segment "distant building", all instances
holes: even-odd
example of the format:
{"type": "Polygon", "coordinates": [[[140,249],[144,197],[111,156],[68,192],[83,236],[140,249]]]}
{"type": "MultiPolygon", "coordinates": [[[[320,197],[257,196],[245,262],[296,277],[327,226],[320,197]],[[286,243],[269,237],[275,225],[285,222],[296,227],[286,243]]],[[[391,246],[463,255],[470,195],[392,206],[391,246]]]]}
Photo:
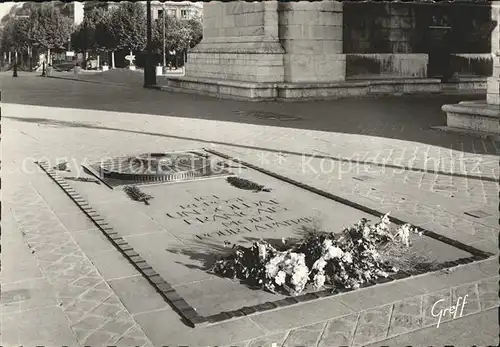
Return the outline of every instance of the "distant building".
{"type": "MultiPolygon", "coordinates": [[[[203,3],[201,2],[179,1],[181,2],[169,1],[164,2],[156,1],[151,1],[152,13],[152,19],[154,20],[160,18],[165,10],[168,15],[181,19],[189,19],[201,17],[203,12],[203,3]]],[[[86,1],[84,5],[84,12],[88,11],[95,7],[99,7],[108,9],[119,6],[119,2],[107,1],[86,1]]],[[[140,2],[146,6],[145,0],[140,2]]]]}
{"type": "Polygon", "coordinates": [[[201,2],[180,1],[180,2],[167,1],[163,3],[159,1],[152,1],[152,18],[155,19],[161,18],[165,9],[167,15],[181,19],[190,19],[200,17],[202,17],[203,9],[203,3],[201,2]]]}
{"type": "MultiPolygon", "coordinates": [[[[84,14],[84,4],[78,1],[70,2],[66,3],[58,1],[53,1],[49,2],[42,3],[45,5],[49,5],[60,9],[62,14],[71,18],[74,24],[78,25],[83,22],[84,14]]],[[[23,11],[20,12],[23,13],[23,11]]]]}
{"type": "Polygon", "coordinates": [[[71,3],[70,4],[70,17],[72,18],[75,25],[78,25],[83,22],[84,16],[84,4],[81,2],[76,1],[71,3]]]}
{"type": "Polygon", "coordinates": [[[84,13],[84,7],[83,3],[78,1],[66,3],[67,2],[53,1],[48,2],[40,3],[29,2],[19,3],[12,7],[10,13],[6,14],[1,20],[1,26],[3,27],[7,21],[11,18],[25,18],[29,17],[31,12],[35,9],[40,7],[41,5],[45,6],[49,6],[53,8],[58,8],[64,16],[70,17],[75,25],[79,24],[83,21],[84,13]]]}
{"type": "Polygon", "coordinates": [[[110,9],[114,7],[116,7],[120,4],[118,2],[108,1],[85,1],[84,4],[84,12],[88,12],[94,8],[99,8],[110,9]]]}

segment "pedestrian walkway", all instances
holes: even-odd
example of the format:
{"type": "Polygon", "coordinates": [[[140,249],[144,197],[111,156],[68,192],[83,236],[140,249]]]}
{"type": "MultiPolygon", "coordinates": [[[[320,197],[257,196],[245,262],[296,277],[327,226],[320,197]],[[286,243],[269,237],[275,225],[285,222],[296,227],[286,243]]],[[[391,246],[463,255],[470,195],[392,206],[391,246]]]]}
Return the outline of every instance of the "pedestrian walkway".
{"type": "Polygon", "coordinates": [[[485,331],[475,344],[497,344],[493,314],[498,304],[498,257],[484,263],[465,265],[455,273],[417,279],[404,286],[416,290],[405,297],[375,295],[369,290],[365,291],[363,307],[355,308],[347,302],[326,301],[321,304],[304,304],[283,316],[262,315],[195,330],[184,326],[176,314],[151,292],[151,287],[139,280],[138,274],[109,244],[67,198],[32,162],[44,158],[55,165],[56,160],[67,160],[75,171],[83,163],[123,154],[209,147],[375,209],[391,211],[394,216],[498,255],[498,143],[429,130],[429,125],[439,125],[439,104],[451,102],[450,97],[366,99],[308,103],[272,103],[258,104],[114,86],[20,76],[17,80],[3,75],[2,106],[2,230],[2,346],[49,346],[118,345],[122,346],[199,345],[228,345],[257,346],[262,340],[270,344],[329,346],[345,338],[351,344],[357,331],[366,331],[358,344],[387,343],[418,345],[452,336],[443,333],[447,327],[465,341],[473,341],[475,331],[485,331]],[[450,294],[460,288],[472,288],[477,295],[475,309],[456,321],[437,329],[416,324],[396,337],[388,333],[395,303],[447,290],[450,294]],[[133,287],[122,292],[112,286],[124,278],[138,278],[133,287]],[[336,323],[348,335],[341,337],[331,335],[336,323]],[[390,318],[370,323],[362,317],[371,317],[376,315],[390,318]]]}

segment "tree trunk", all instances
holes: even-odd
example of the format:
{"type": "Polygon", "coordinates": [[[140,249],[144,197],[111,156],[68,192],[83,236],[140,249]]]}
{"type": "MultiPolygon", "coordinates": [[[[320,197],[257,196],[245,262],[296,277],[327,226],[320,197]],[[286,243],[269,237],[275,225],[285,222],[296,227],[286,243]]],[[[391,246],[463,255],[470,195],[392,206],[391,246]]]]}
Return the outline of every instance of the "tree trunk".
{"type": "Polygon", "coordinates": [[[115,52],[113,50],[111,53],[111,68],[114,69],[115,67],[115,54],[114,56],[115,52]]]}
{"type": "Polygon", "coordinates": [[[29,58],[28,56],[29,62],[29,71],[32,71],[33,65],[33,51],[31,47],[28,47],[28,52],[29,58]]]}

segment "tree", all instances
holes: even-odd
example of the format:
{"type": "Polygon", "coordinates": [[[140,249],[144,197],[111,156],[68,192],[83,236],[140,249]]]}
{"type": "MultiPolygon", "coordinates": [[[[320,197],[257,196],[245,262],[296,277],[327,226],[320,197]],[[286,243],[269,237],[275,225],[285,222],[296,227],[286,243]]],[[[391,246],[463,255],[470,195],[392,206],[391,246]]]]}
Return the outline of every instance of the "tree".
{"type": "Polygon", "coordinates": [[[30,16],[30,20],[33,24],[33,44],[47,50],[50,64],[50,50],[59,49],[64,49],[67,45],[73,31],[73,24],[70,18],[63,16],[59,9],[45,6],[41,6],[32,12],[30,16]]]}
{"type": "Polygon", "coordinates": [[[21,18],[12,19],[6,23],[2,31],[2,48],[1,46],[3,52],[15,52],[17,60],[17,56],[19,53],[24,61],[24,53],[28,53],[30,59],[31,58],[30,51],[32,47],[33,40],[32,37],[33,31],[32,24],[29,18],[25,18],[21,17],[21,18]]]}
{"type": "Polygon", "coordinates": [[[33,28],[32,24],[28,18],[19,18],[13,21],[13,47],[15,51],[22,52],[29,50],[33,42],[33,28]]]}
{"type": "MultiPolygon", "coordinates": [[[[201,41],[202,35],[202,25],[200,21],[196,19],[184,20],[180,20],[175,17],[167,16],[165,22],[165,35],[166,49],[169,50],[183,51],[195,45],[201,41]]],[[[155,20],[153,27],[153,49],[160,53],[163,49],[163,26],[164,20],[162,18],[155,20]]]]}
{"type": "Polygon", "coordinates": [[[200,43],[203,37],[203,24],[201,18],[194,18],[186,21],[186,24],[189,28],[191,32],[191,39],[190,48],[191,48],[200,43]]]}
{"type": "Polygon", "coordinates": [[[116,9],[112,11],[109,28],[111,36],[116,44],[116,48],[127,50],[131,52],[136,51],[143,51],[146,45],[146,15],[142,4],[138,3],[130,3],[121,3],[116,9]]]}
{"type": "Polygon", "coordinates": [[[86,14],[82,23],[80,24],[72,35],[72,43],[75,48],[81,51],[93,50],[98,51],[110,50],[114,49],[116,45],[114,44],[110,30],[109,31],[111,15],[110,11],[103,8],[93,8],[90,12],[86,14]]]}

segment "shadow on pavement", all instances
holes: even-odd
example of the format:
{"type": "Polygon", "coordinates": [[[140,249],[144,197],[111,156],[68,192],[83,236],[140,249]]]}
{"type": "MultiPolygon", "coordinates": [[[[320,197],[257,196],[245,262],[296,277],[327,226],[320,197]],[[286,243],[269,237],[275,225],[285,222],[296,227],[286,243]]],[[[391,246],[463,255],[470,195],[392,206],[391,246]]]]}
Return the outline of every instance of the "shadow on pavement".
{"type": "Polygon", "coordinates": [[[482,99],[482,95],[459,95],[397,96],[375,98],[347,99],[327,101],[291,102],[258,102],[226,100],[205,96],[167,92],[145,89],[141,86],[129,87],[44,78],[37,78],[32,74],[14,78],[4,75],[0,77],[2,85],[2,102],[14,104],[120,112],[122,117],[127,117],[126,113],[130,113],[233,122],[239,123],[362,135],[376,137],[409,141],[467,152],[482,154],[499,154],[498,144],[490,140],[483,140],[461,135],[432,130],[430,126],[446,125],[446,114],[440,110],[442,105],[460,101],[482,99]]]}

